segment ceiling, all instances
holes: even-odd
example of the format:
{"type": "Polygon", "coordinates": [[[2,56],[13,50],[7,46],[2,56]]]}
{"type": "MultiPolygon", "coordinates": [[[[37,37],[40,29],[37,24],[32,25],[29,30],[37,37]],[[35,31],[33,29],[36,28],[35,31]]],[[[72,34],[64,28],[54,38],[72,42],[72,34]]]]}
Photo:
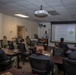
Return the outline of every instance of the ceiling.
{"type": "Polygon", "coordinates": [[[5,15],[10,15],[14,16],[14,14],[20,13],[26,15],[30,17],[30,18],[27,19],[32,20],[40,22],[42,21],[42,22],[57,21],[76,21],[76,0],[0,0],[0,13],[7,14],[5,15]],[[48,11],[49,13],[49,15],[45,18],[38,18],[34,16],[34,11],[39,10],[40,9],[40,5],[42,5],[44,10],[48,11]]]}

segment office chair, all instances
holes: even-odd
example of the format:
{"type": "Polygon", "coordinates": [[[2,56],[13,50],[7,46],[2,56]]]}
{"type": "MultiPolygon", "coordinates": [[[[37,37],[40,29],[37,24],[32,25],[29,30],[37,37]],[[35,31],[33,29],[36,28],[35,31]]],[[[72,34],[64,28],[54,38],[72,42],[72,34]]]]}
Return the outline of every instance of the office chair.
{"type": "Polygon", "coordinates": [[[7,59],[3,59],[1,55],[0,56],[0,71],[4,71],[12,67],[11,60],[12,59],[8,57],[7,59]]]}
{"type": "Polygon", "coordinates": [[[30,56],[31,54],[31,52],[26,50],[25,44],[21,44],[21,42],[18,46],[18,49],[23,52],[21,54],[21,58],[23,62],[23,64],[24,64],[26,57],[30,56]]]}
{"type": "Polygon", "coordinates": [[[53,51],[53,55],[65,56],[64,55],[63,49],[59,48],[54,48],[53,51]]]}
{"type": "Polygon", "coordinates": [[[63,63],[64,71],[64,75],[76,75],[76,60],[64,59],[63,58],[63,63]]]}
{"type": "MultiPolygon", "coordinates": [[[[63,49],[59,48],[54,48],[53,51],[53,55],[56,56],[62,56],[63,57],[64,56],[64,52],[63,49]]],[[[58,73],[60,73],[60,71],[63,71],[63,64],[60,64],[56,63],[58,69],[58,73]]]]}
{"type": "Polygon", "coordinates": [[[33,73],[35,74],[42,75],[46,75],[50,74],[50,71],[52,71],[52,75],[53,75],[53,70],[49,68],[51,67],[48,65],[50,65],[49,60],[42,59],[36,58],[34,58],[30,56],[29,59],[32,70],[33,73]]]}
{"type": "Polygon", "coordinates": [[[3,50],[1,48],[0,50],[0,71],[3,71],[11,67],[12,67],[11,60],[11,58],[7,56],[3,50]]]}
{"type": "Polygon", "coordinates": [[[14,49],[13,42],[12,41],[8,41],[9,49],[14,49]]]}

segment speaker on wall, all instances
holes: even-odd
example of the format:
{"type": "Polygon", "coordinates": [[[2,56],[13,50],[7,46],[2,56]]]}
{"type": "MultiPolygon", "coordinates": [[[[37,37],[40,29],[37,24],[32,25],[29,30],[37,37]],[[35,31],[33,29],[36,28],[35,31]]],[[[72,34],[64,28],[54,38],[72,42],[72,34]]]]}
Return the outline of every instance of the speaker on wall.
{"type": "Polygon", "coordinates": [[[43,24],[39,24],[39,27],[43,27],[43,24]]]}
{"type": "Polygon", "coordinates": [[[43,26],[46,27],[46,25],[43,26]]]}

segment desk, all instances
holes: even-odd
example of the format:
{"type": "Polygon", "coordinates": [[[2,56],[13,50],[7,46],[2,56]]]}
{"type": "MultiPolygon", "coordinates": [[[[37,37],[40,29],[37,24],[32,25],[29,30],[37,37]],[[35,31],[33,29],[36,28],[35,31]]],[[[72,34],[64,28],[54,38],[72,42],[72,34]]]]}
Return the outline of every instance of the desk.
{"type": "Polygon", "coordinates": [[[0,75],[7,72],[11,72],[12,74],[13,75],[35,75],[35,74],[28,72],[23,71],[25,72],[22,71],[22,70],[14,68],[12,68],[4,72],[0,72],[0,75]]]}
{"type": "Polygon", "coordinates": [[[58,69],[58,73],[61,71],[63,71],[63,58],[65,57],[59,56],[50,56],[51,60],[56,64],[58,69]]]}
{"type": "MultiPolygon", "coordinates": [[[[74,51],[75,49],[76,51],[76,47],[73,48],[69,47],[69,49],[74,51]]],[[[50,46],[52,49],[57,48],[54,46],[50,46]]]]}
{"type": "Polygon", "coordinates": [[[60,56],[50,56],[51,59],[54,63],[59,64],[63,64],[63,61],[62,61],[64,57],[60,56]]]}
{"type": "Polygon", "coordinates": [[[7,54],[5,55],[11,56],[9,57],[17,56],[17,68],[20,68],[19,63],[19,56],[21,53],[21,51],[15,52],[14,51],[9,49],[4,49],[3,47],[3,51],[7,54]]]}

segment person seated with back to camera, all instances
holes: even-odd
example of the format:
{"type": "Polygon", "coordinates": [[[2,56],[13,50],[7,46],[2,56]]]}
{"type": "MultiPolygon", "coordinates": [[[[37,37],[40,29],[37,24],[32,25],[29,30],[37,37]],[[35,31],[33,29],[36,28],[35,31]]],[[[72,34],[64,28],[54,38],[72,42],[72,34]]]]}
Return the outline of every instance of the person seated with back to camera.
{"type": "Polygon", "coordinates": [[[29,36],[26,36],[25,41],[26,39],[26,44],[29,45],[31,44],[31,40],[29,36]]]}
{"type": "Polygon", "coordinates": [[[26,49],[28,47],[26,47],[24,39],[21,39],[20,41],[20,45],[19,43],[18,47],[21,52],[22,50],[21,57],[23,60],[23,62],[25,58],[23,57],[26,57],[30,55],[32,53],[30,51],[26,49]]]}
{"type": "Polygon", "coordinates": [[[76,60],[76,51],[73,51],[69,53],[68,58],[68,59],[75,60],[76,60]]]}
{"type": "MultiPolygon", "coordinates": [[[[4,59],[2,60],[7,60],[9,58],[1,48],[0,49],[0,56],[4,59]]],[[[11,59],[11,60],[13,63],[12,62],[12,67],[17,67],[17,57],[13,56],[11,59]]]]}
{"type": "Polygon", "coordinates": [[[64,53],[65,56],[69,56],[68,55],[71,51],[71,49],[70,51],[68,45],[64,42],[64,38],[60,38],[59,47],[59,48],[63,49],[64,53]]]}
{"type": "Polygon", "coordinates": [[[54,68],[54,63],[50,58],[50,57],[44,54],[44,47],[42,46],[36,46],[36,53],[34,54],[30,54],[32,55],[29,57],[33,57],[42,59],[49,60],[50,64],[49,66],[51,67],[49,68],[53,70],[54,68]]]}

